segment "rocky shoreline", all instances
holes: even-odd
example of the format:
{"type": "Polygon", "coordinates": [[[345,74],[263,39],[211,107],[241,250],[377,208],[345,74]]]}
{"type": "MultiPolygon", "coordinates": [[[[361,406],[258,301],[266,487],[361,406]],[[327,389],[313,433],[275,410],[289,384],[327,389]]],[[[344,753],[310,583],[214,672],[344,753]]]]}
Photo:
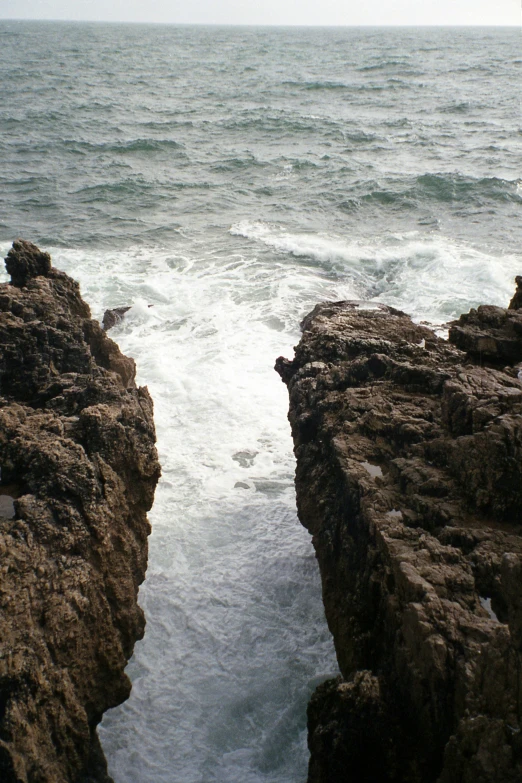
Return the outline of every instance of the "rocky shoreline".
{"type": "MultiPolygon", "coordinates": [[[[447,342],[394,308],[355,302],[322,303],[302,322],[303,334],[293,360],[279,358],[275,366],[289,388],[291,425],[297,461],[296,484],[299,517],[312,535],[321,572],[325,608],[342,675],[319,686],[308,708],[311,783],[521,783],[522,767],[522,276],[509,308],[481,306],[452,324],[447,342]]],[[[5,259],[12,283],[0,285],[0,611],[0,780],[4,783],[111,783],[96,729],[105,711],[127,699],[131,688],[124,669],[145,624],[136,596],[147,565],[148,516],[159,474],[151,400],[147,390],[135,386],[135,367],[92,317],[75,281],[52,267],[49,255],[19,239],[5,259]]]]}
{"type": "Polygon", "coordinates": [[[137,603],[138,588],[145,576],[149,527],[146,515],[152,504],[160,470],[156,452],[152,402],[146,388],[136,388],[134,360],[124,356],[91,315],[75,281],[52,267],[49,255],[30,243],[18,239],[5,259],[12,282],[0,285],[0,538],[1,563],[0,598],[0,779],[5,783],[108,783],[107,767],[95,730],[105,711],[127,699],[131,684],[123,671],[137,641],[144,633],[144,616],[137,603]]]}
{"type": "Polygon", "coordinates": [[[522,278],[517,278],[518,290],[508,309],[483,306],[452,323],[447,342],[399,311],[383,306],[349,302],[319,304],[302,324],[302,337],[292,361],[279,357],[275,366],[290,391],[289,417],[295,446],[297,503],[300,520],[311,533],[320,568],[326,616],[334,641],[342,677],[319,686],[308,709],[310,760],[308,783],[516,783],[522,780],[522,364],[522,278]]]}

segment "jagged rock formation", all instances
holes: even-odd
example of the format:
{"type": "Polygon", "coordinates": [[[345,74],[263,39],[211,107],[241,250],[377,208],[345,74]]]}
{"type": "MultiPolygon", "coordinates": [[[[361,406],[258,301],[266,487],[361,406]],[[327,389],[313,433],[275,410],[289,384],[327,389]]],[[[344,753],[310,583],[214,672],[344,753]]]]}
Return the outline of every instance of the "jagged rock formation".
{"type": "Polygon", "coordinates": [[[122,321],[126,313],[130,310],[130,306],[123,306],[117,308],[107,309],[103,315],[102,324],[104,330],[108,331],[120,322],[122,321]]]}
{"type": "MultiPolygon", "coordinates": [[[[122,306],[111,309],[107,309],[104,314],[102,320],[103,330],[108,331],[119,323],[124,319],[125,315],[131,308],[131,306],[122,306]]],[[[154,307],[152,304],[147,304],[148,308],[154,307]]]]}
{"type": "Polygon", "coordinates": [[[302,337],[292,361],[280,358],[275,365],[289,389],[291,425],[297,461],[296,483],[299,518],[312,534],[320,567],[326,616],[333,636],[342,677],[319,686],[309,705],[308,720],[310,751],[309,783],[514,783],[522,781],[522,373],[516,363],[522,361],[522,278],[517,278],[518,290],[509,309],[482,306],[451,325],[449,343],[390,307],[344,302],[321,304],[304,320],[302,337]]]}
{"type": "Polygon", "coordinates": [[[135,643],[144,633],[144,616],[137,604],[137,590],[146,573],[148,524],[146,513],[151,507],[159,474],[151,400],[146,388],[136,388],[134,361],[122,355],[117,345],[107,337],[80,296],[78,283],[51,267],[50,256],[26,241],[16,241],[5,262],[13,283],[0,285],[0,638],[0,780],[4,783],[99,783],[110,780],[95,729],[105,711],[127,699],[131,686],[124,670],[135,643]]]}

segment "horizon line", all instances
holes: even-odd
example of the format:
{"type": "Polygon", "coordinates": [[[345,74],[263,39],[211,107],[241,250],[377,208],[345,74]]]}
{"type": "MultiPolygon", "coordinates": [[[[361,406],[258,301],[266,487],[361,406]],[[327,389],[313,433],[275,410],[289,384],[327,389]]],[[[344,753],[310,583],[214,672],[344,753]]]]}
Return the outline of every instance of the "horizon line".
{"type": "Polygon", "coordinates": [[[393,23],[373,24],[360,23],[348,24],[309,24],[287,23],[260,23],[246,22],[242,23],[220,22],[182,22],[160,21],[128,20],[83,19],[53,18],[5,17],[0,17],[0,22],[6,21],[21,22],[64,22],[74,24],[125,24],[140,25],[173,26],[224,27],[256,27],[287,28],[291,27],[300,28],[368,28],[372,29],[387,28],[491,28],[521,28],[522,22],[507,24],[461,23],[452,23],[398,24],[393,23]]]}

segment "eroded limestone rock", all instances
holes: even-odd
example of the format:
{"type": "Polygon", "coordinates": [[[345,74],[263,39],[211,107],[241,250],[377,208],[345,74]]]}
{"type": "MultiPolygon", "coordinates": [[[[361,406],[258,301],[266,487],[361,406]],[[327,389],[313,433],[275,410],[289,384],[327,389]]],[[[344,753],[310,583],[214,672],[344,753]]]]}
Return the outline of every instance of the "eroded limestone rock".
{"type": "Polygon", "coordinates": [[[0,778],[3,783],[67,783],[74,781],[101,783],[109,780],[95,729],[105,711],[127,699],[131,687],[124,670],[135,643],[144,633],[144,616],[137,604],[137,590],[145,575],[149,526],[146,515],[152,504],[160,469],[155,448],[152,402],[146,388],[136,388],[134,364],[102,330],[81,298],[77,283],[50,265],[50,257],[29,242],[15,241],[6,261],[13,283],[0,285],[0,493],[13,501],[0,507],[0,634],[0,778]]]}
{"type": "Polygon", "coordinates": [[[462,318],[451,327],[449,343],[390,307],[341,302],[318,305],[302,324],[303,334],[292,361],[280,358],[275,365],[289,389],[291,425],[297,461],[296,483],[299,518],[312,534],[320,567],[326,615],[334,640],[342,678],[319,687],[309,707],[310,783],[514,783],[522,780],[522,414],[522,385],[516,365],[522,356],[519,310],[483,307],[462,318]]]}

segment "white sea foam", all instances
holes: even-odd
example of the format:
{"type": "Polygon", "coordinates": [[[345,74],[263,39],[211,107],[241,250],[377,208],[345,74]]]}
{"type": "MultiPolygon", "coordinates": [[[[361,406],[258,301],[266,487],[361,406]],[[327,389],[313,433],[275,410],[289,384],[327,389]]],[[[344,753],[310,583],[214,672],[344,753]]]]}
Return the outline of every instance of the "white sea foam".
{"type": "Polygon", "coordinates": [[[221,258],[205,253],[190,258],[135,250],[103,257],[105,288],[99,285],[100,258],[95,254],[54,249],[53,263],[79,278],[83,292],[98,318],[108,306],[132,304],[122,324],[111,333],[125,352],[137,358],[139,382],[146,382],[154,399],[162,474],[153,511],[148,575],[139,597],[147,617],[147,632],[129,667],[134,686],[129,702],[104,718],[100,733],[114,778],[119,781],[190,782],[296,781],[306,775],[306,702],[318,681],[336,670],[331,640],[324,623],[316,565],[309,538],[295,517],[292,446],[286,419],[287,393],[272,367],[277,354],[291,355],[300,317],[319,295],[334,296],[310,271],[284,265],[267,266],[241,256],[221,258]]]}
{"type": "Polygon", "coordinates": [[[458,316],[472,307],[484,302],[505,306],[512,294],[515,275],[519,265],[519,259],[511,254],[491,254],[441,236],[431,237],[420,237],[418,232],[382,236],[372,242],[360,238],[348,239],[309,233],[292,233],[279,226],[257,221],[241,221],[231,228],[231,234],[244,237],[274,249],[279,253],[308,261],[328,273],[335,272],[338,278],[337,298],[343,298],[341,288],[351,283],[361,298],[368,298],[400,308],[418,320],[424,319],[437,325],[458,316]]]}

